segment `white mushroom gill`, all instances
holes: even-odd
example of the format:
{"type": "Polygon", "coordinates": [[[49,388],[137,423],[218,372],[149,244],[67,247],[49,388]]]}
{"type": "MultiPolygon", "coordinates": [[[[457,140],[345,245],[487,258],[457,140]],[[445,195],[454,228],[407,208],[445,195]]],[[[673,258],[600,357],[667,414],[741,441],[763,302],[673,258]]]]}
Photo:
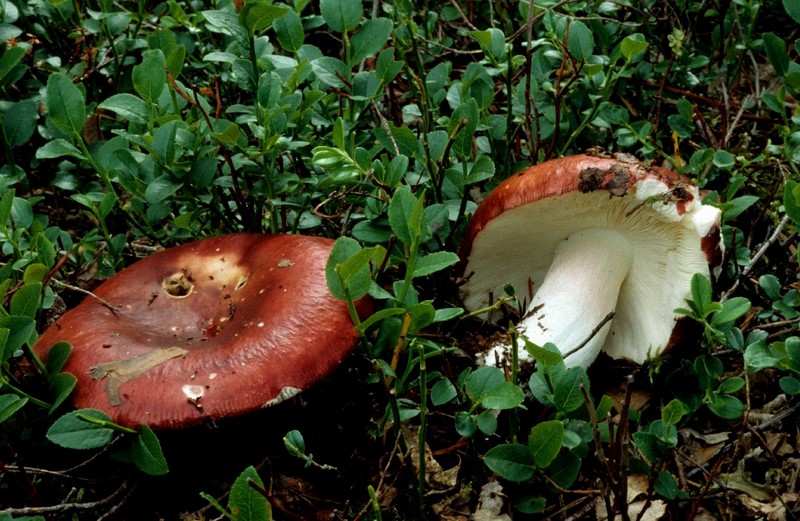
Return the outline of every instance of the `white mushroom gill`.
{"type": "MultiPolygon", "coordinates": [[[[632,267],[633,249],[628,238],[620,232],[604,228],[594,228],[580,231],[569,236],[556,249],[552,263],[517,329],[518,333],[539,346],[550,341],[560,349],[568,366],[588,367],[600,352],[611,326],[611,321],[603,322],[609,314],[615,311],[620,288],[632,267]]],[[[486,365],[494,365],[508,352],[509,346],[500,345],[493,348],[486,356],[486,365]]],[[[520,360],[532,361],[520,340],[518,344],[520,360]]]]}

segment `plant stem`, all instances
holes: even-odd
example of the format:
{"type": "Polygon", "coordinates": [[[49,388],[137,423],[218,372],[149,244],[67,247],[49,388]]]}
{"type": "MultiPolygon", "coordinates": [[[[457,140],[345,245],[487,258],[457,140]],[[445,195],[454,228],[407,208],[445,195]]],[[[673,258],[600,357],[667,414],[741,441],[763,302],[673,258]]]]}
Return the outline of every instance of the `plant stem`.
{"type": "Polygon", "coordinates": [[[97,426],[110,429],[121,433],[128,434],[140,434],[137,430],[125,427],[109,421],[96,418],[84,414],[78,413],[76,416],[78,419],[97,426]]]}
{"type": "Polygon", "coordinates": [[[427,376],[425,355],[423,346],[413,342],[412,346],[417,348],[420,356],[419,363],[420,423],[418,434],[418,476],[417,481],[418,509],[418,519],[423,519],[424,507],[424,499],[426,479],[426,450],[427,412],[427,376]]]}
{"type": "Polygon", "coordinates": [[[0,374],[0,382],[2,383],[2,387],[4,387],[11,391],[15,394],[22,397],[26,398],[33,403],[41,407],[49,410],[53,405],[41,400],[36,398],[23,391],[12,384],[10,382],[6,377],[0,374]]]}

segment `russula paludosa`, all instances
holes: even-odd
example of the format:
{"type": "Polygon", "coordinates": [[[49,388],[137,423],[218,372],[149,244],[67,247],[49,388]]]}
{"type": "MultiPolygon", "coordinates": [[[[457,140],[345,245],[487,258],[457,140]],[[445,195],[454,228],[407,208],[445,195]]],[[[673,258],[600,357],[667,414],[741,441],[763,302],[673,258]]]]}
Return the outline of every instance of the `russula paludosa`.
{"type": "MultiPolygon", "coordinates": [[[[248,412],[280,402],[315,383],[332,371],[355,346],[359,338],[344,302],[334,298],[327,289],[324,268],[334,241],[325,238],[291,235],[230,234],[209,238],[158,252],[126,268],[99,286],[91,296],[62,316],[40,336],[33,349],[43,358],[54,343],[65,340],[74,347],[65,369],[78,378],[72,401],[76,407],[101,409],[119,424],[134,426],[145,423],[154,428],[180,427],[248,412]]],[[[356,304],[358,311],[365,314],[371,304],[365,299],[356,304]]]]}
{"type": "MultiPolygon", "coordinates": [[[[695,273],[709,274],[709,264],[718,259],[722,247],[719,232],[720,211],[712,206],[702,204],[697,186],[667,169],[646,166],[633,160],[581,155],[544,162],[506,180],[491,192],[479,206],[471,220],[461,247],[461,274],[466,280],[460,291],[466,309],[482,309],[501,296],[507,283],[514,287],[519,298],[529,304],[516,330],[538,346],[551,341],[562,351],[568,366],[589,366],[601,350],[613,357],[641,363],[674,344],[678,335],[676,310],[690,297],[690,280],[695,273]]],[[[496,346],[486,356],[487,363],[496,363],[508,353],[508,346],[496,346]]],[[[519,349],[521,360],[531,360],[526,350],[519,349]]]]}

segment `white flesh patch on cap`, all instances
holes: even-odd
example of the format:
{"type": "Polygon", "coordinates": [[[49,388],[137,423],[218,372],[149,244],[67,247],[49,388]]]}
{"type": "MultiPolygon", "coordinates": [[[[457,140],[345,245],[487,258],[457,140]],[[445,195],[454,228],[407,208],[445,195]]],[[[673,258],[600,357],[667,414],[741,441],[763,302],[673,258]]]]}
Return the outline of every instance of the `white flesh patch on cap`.
{"type": "MultiPolygon", "coordinates": [[[[605,317],[616,309],[617,299],[621,285],[627,276],[632,265],[633,252],[629,239],[615,230],[604,228],[583,230],[568,237],[557,247],[553,261],[542,284],[517,328],[518,333],[539,346],[551,341],[560,349],[568,366],[588,367],[598,355],[610,330],[611,322],[604,322],[605,317]],[[593,331],[604,323],[602,327],[592,336],[593,331]]],[[[487,364],[494,364],[508,348],[504,346],[496,346],[486,357],[487,364]]],[[[532,361],[522,342],[518,342],[520,361],[532,361]]]]}
{"type": "MultiPolygon", "coordinates": [[[[684,299],[690,297],[690,279],[696,273],[709,274],[708,260],[701,247],[701,241],[719,221],[719,209],[685,201],[685,213],[679,214],[676,202],[668,200],[665,184],[658,182],[640,182],[629,189],[625,197],[613,197],[603,190],[585,194],[574,192],[525,205],[505,212],[486,225],[474,240],[465,273],[469,280],[461,289],[466,309],[480,309],[503,296],[506,283],[513,286],[520,301],[533,302],[534,294],[543,286],[557,249],[564,239],[586,229],[614,229],[628,239],[632,252],[631,269],[619,287],[614,319],[608,329],[602,350],[615,358],[625,358],[639,363],[659,354],[670,338],[676,321],[674,309],[685,305],[684,299]]],[[[583,292],[572,296],[574,309],[565,313],[587,322],[585,330],[590,332],[611,309],[591,309],[581,300],[583,292]]],[[[610,253],[601,247],[588,252],[587,264],[601,260],[596,258],[610,253]]],[[[601,292],[606,282],[601,279],[585,281],[591,284],[590,292],[601,292]]],[[[556,343],[557,336],[542,335],[541,340],[556,343]]],[[[497,320],[503,318],[497,312],[488,319],[497,320]]],[[[698,202],[698,192],[694,189],[689,191],[698,202]]],[[[557,346],[566,351],[576,346],[557,346]]]]}
{"type": "Polygon", "coordinates": [[[296,395],[301,392],[301,389],[293,387],[287,386],[282,388],[278,395],[274,398],[266,402],[262,407],[269,407],[275,405],[292,397],[296,395]]]}

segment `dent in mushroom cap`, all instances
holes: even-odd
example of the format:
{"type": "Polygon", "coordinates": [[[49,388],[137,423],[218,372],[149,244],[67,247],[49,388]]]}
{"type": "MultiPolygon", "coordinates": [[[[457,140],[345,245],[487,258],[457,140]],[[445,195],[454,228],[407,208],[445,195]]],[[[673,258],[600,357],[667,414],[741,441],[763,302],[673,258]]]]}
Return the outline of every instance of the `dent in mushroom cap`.
{"type": "MultiPolygon", "coordinates": [[[[75,406],[97,408],[107,413],[114,421],[124,425],[150,424],[154,428],[182,426],[259,409],[267,402],[286,396],[286,389],[305,389],[331,371],[351,350],[359,339],[345,304],[328,293],[323,270],[334,241],[322,238],[288,235],[233,234],[211,238],[159,252],[127,268],[98,287],[94,294],[115,307],[113,311],[91,296],[64,315],[40,337],[34,348],[43,358],[51,346],[62,339],[74,345],[65,369],[79,378],[73,397],[75,406]]],[[[367,314],[370,303],[364,299],[358,303],[358,312],[367,314]]]]}
{"type": "Polygon", "coordinates": [[[621,286],[614,319],[603,349],[611,356],[641,362],[668,346],[676,320],[673,310],[683,305],[689,293],[689,282],[696,272],[708,274],[714,250],[718,250],[719,209],[701,204],[697,187],[673,173],[603,158],[579,156],[542,163],[504,182],[488,196],[471,221],[461,251],[461,270],[466,281],[460,290],[466,309],[478,309],[503,295],[503,286],[511,283],[520,299],[530,302],[548,270],[555,250],[562,241],[582,229],[607,227],[617,230],[630,240],[633,250],[633,267],[621,286]],[[711,247],[709,236],[717,238],[716,248],[711,247]]]}

